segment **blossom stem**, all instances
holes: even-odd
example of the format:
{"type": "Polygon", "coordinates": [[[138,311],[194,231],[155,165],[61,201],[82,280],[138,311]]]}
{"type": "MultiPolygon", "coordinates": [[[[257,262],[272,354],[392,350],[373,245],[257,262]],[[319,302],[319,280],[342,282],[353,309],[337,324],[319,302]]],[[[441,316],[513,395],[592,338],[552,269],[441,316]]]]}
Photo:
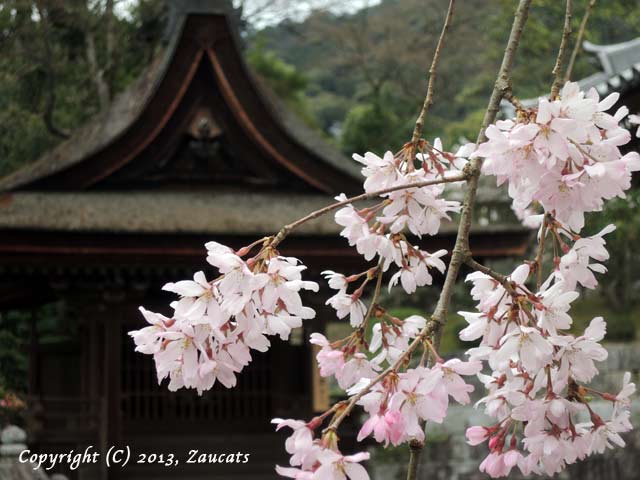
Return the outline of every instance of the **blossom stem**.
{"type": "Polygon", "coordinates": [[[599,161],[595,158],[588,152],[582,148],[582,146],[578,143],[571,139],[568,140],[579,150],[579,151],[582,155],[597,163],[599,163],[599,161]]]}
{"type": "Polygon", "coordinates": [[[398,358],[394,364],[390,366],[378,375],[365,387],[356,394],[350,398],[344,410],[336,417],[332,421],[325,430],[331,430],[336,431],[339,426],[346,417],[351,413],[357,402],[377,384],[387,377],[391,373],[397,372],[402,365],[413,353],[416,349],[433,331],[436,326],[434,322],[429,322],[416,338],[412,342],[404,353],[398,358]]]}
{"type": "Polygon", "coordinates": [[[523,105],[518,98],[514,95],[512,90],[510,86],[504,93],[504,99],[506,100],[513,105],[517,112],[518,111],[524,111],[525,109],[523,105]]]}
{"type": "Polygon", "coordinates": [[[472,257],[468,256],[464,261],[464,263],[475,271],[479,271],[489,276],[501,284],[505,289],[509,293],[513,296],[518,295],[514,288],[508,277],[507,277],[476,261],[472,257]]]}
{"type": "Polygon", "coordinates": [[[424,344],[426,348],[431,354],[433,361],[433,363],[442,362],[443,360],[438,353],[433,344],[428,338],[424,338],[424,344]]]}
{"type": "Polygon", "coordinates": [[[413,153],[422,134],[424,124],[426,116],[430,108],[433,103],[434,87],[437,76],[437,70],[445,38],[452,21],[455,5],[455,0],[450,0],[448,9],[445,20],[434,54],[429,71],[429,77],[427,91],[423,105],[415,124],[411,142],[411,153],[410,158],[413,158],[413,153]]]}
{"type": "Polygon", "coordinates": [[[587,23],[590,16],[597,0],[591,0],[588,4],[581,22],[575,42],[574,48],[570,57],[569,62],[567,66],[564,78],[564,83],[570,81],[571,76],[572,72],[577,56],[580,51],[582,42],[585,32],[587,23]]]}
{"type": "Polygon", "coordinates": [[[552,84],[550,98],[551,100],[555,100],[558,96],[563,77],[562,68],[569,39],[572,32],[571,24],[573,3],[572,0],[566,0],[566,6],[563,32],[561,41],[557,56],[555,65],[552,72],[554,76],[554,80],[552,84]]]}
{"type": "Polygon", "coordinates": [[[337,209],[355,202],[375,198],[388,193],[405,189],[422,187],[440,184],[462,182],[468,179],[468,174],[464,172],[460,174],[446,177],[399,185],[371,192],[365,193],[339,201],[317,210],[283,227],[273,238],[269,244],[269,248],[274,248],[282,242],[291,232],[305,223],[337,209]]]}
{"type": "Polygon", "coordinates": [[[248,245],[241,248],[235,252],[236,254],[237,255],[241,257],[248,254],[253,248],[259,244],[264,242],[270,238],[268,237],[264,237],[262,238],[257,240],[248,245]]]}
{"type": "Polygon", "coordinates": [[[368,309],[365,315],[361,328],[363,332],[365,331],[369,320],[371,316],[375,310],[378,306],[378,302],[381,290],[382,282],[384,275],[383,269],[382,268],[383,264],[383,260],[380,260],[376,269],[376,273],[377,279],[372,299],[368,309]]]}

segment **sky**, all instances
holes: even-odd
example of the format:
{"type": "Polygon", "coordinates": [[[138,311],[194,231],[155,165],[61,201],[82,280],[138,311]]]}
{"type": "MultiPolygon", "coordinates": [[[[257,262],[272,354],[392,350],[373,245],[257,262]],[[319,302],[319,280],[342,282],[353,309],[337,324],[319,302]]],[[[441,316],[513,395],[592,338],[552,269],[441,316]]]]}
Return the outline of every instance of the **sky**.
{"type": "MultiPolygon", "coordinates": [[[[336,13],[352,13],[364,7],[378,4],[381,0],[263,0],[245,0],[245,11],[249,13],[249,20],[257,29],[276,24],[285,19],[300,21],[304,20],[314,9],[324,8],[336,13]],[[251,12],[258,12],[252,16],[251,12]]],[[[120,0],[115,5],[116,16],[127,17],[130,9],[139,0],[120,0]]],[[[243,2],[235,0],[236,5],[243,2]]]]}

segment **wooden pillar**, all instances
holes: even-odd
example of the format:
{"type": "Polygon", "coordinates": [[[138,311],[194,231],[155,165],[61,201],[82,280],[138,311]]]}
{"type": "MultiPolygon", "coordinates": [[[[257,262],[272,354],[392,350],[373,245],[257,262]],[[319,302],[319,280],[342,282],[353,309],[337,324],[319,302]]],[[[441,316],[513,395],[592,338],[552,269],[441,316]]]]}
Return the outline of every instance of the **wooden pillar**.
{"type": "Polygon", "coordinates": [[[309,338],[312,332],[326,333],[326,319],[334,317],[334,311],[326,306],[322,300],[331,294],[325,286],[319,294],[310,298],[306,303],[316,311],[316,317],[305,325],[305,331],[304,335],[308,358],[307,368],[309,372],[310,383],[308,387],[310,391],[310,406],[312,413],[320,413],[326,411],[329,407],[330,400],[328,380],[320,375],[316,358],[317,353],[320,351],[321,347],[309,343],[309,338]]]}
{"type": "Polygon", "coordinates": [[[329,409],[329,389],[328,384],[325,378],[321,376],[317,365],[316,358],[317,353],[320,351],[321,347],[313,344],[310,350],[312,358],[311,359],[312,397],[312,407],[313,413],[320,413],[329,409]]]}
{"type": "MultiPolygon", "coordinates": [[[[106,311],[102,315],[104,332],[103,355],[103,406],[104,412],[102,429],[103,441],[107,447],[122,444],[121,390],[121,319],[116,305],[109,302],[105,306],[106,311]]],[[[119,471],[116,467],[109,469],[108,478],[116,480],[119,476],[119,471]]]]}
{"type": "Polygon", "coordinates": [[[40,359],[41,354],[39,343],[37,326],[38,314],[35,308],[30,311],[29,326],[28,367],[28,392],[27,429],[32,442],[38,438],[43,428],[42,416],[43,412],[42,399],[42,387],[41,382],[40,359]]]}
{"type": "Polygon", "coordinates": [[[29,326],[29,337],[30,335],[29,348],[28,375],[28,388],[29,396],[34,397],[38,397],[40,394],[40,380],[39,349],[37,326],[37,312],[34,308],[31,312],[29,326]]]}

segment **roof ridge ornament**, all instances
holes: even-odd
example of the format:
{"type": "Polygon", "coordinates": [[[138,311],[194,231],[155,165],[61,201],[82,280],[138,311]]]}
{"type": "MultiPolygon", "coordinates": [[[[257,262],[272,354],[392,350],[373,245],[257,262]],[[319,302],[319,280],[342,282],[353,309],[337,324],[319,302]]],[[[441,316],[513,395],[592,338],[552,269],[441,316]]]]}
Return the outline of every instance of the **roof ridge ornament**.
{"type": "Polygon", "coordinates": [[[173,11],[183,14],[227,14],[232,13],[236,10],[230,0],[166,0],[168,7],[173,11]]]}
{"type": "Polygon", "coordinates": [[[190,15],[221,15],[227,17],[234,29],[237,29],[239,18],[239,11],[235,8],[230,0],[164,0],[168,10],[168,19],[166,29],[164,34],[165,42],[170,43],[172,38],[180,35],[183,22],[190,15]]]}

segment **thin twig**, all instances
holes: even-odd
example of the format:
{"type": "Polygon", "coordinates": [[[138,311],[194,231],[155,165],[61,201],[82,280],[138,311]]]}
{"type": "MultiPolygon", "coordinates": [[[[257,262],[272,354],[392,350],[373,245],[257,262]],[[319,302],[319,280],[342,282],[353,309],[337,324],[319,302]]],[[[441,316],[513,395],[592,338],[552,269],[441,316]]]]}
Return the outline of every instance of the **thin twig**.
{"type": "MultiPolygon", "coordinates": [[[[435,327],[433,344],[435,348],[439,349],[444,324],[446,323],[448,308],[453,294],[453,290],[461,265],[470,252],[469,243],[469,235],[482,162],[482,158],[473,158],[469,164],[469,176],[461,213],[460,221],[456,240],[441,293],[433,315],[431,321],[435,327]]],[[[510,89],[510,74],[512,69],[515,53],[519,44],[523,29],[528,17],[529,9],[532,0],[520,0],[514,18],[508,42],[503,57],[502,62],[483,120],[477,141],[478,145],[486,140],[485,130],[488,126],[495,121],[504,93],[510,89]]],[[[410,465],[415,465],[415,471],[408,471],[407,480],[416,480],[422,449],[422,445],[416,445],[411,451],[410,465]]]]}
{"type": "Polygon", "coordinates": [[[566,6],[563,33],[555,65],[552,72],[554,79],[551,89],[551,94],[550,96],[551,100],[555,100],[558,96],[563,77],[562,70],[564,59],[570,36],[572,32],[571,24],[572,14],[572,0],[566,0],[566,6]]]}
{"type": "Polygon", "coordinates": [[[429,109],[433,103],[434,87],[437,76],[437,69],[442,49],[446,35],[452,22],[455,4],[455,0],[450,1],[444,24],[436,47],[429,71],[429,77],[426,97],[419,115],[416,121],[411,142],[412,148],[413,153],[422,134],[425,119],[429,109]]]}
{"type": "Polygon", "coordinates": [[[596,0],[591,0],[587,6],[586,10],[582,19],[577,36],[575,42],[574,48],[571,55],[565,74],[563,82],[565,83],[570,81],[571,76],[576,59],[581,49],[582,45],[582,41],[585,33],[588,20],[595,5],[596,0]]]}
{"type": "Polygon", "coordinates": [[[329,205],[313,212],[283,227],[275,236],[268,246],[275,248],[292,231],[307,222],[346,205],[359,201],[375,198],[385,194],[400,190],[412,188],[417,188],[439,184],[460,182],[467,180],[468,174],[464,172],[457,175],[418,182],[404,184],[358,195],[329,205]]]}

